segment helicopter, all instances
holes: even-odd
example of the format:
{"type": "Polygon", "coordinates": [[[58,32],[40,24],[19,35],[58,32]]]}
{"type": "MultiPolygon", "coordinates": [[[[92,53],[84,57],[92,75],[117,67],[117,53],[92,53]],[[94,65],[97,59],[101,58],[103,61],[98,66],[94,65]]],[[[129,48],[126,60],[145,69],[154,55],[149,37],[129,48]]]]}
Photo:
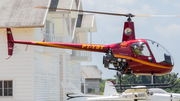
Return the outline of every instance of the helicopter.
{"type": "MultiPolygon", "coordinates": [[[[34,45],[39,46],[52,47],[70,49],[81,50],[85,51],[98,52],[105,53],[105,56],[103,56],[103,61],[104,67],[109,69],[118,71],[121,74],[125,74],[146,75],[152,75],[152,84],[153,82],[153,76],[156,75],[163,75],[169,73],[173,69],[174,63],[173,57],[171,55],[163,46],[156,42],[148,39],[136,39],[135,36],[134,23],[131,19],[134,17],[146,17],[151,15],[134,15],[130,13],[128,14],[107,13],[103,12],[86,11],[82,10],[72,10],[74,9],[68,10],[70,9],[56,8],[40,7],[36,7],[34,8],[43,9],[52,9],[61,10],[74,11],[91,13],[100,14],[105,14],[119,16],[123,16],[127,17],[127,21],[124,23],[124,27],[123,34],[122,42],[108,45],[92,44],[85,44],[65,43],[46,42],[32,41],[28,41],[14,40],[13,37],[12,33],[11,28],[7,28],[8,51],[8,55],[12,57],[13,53],[14,43],[21,44],[34,45]],[[110,68],[109,66],[111,63],[114,67],[115,68],[110,68]]],[[[180,17],[180,16],[171,16],[174,17],[180,17]]]]}

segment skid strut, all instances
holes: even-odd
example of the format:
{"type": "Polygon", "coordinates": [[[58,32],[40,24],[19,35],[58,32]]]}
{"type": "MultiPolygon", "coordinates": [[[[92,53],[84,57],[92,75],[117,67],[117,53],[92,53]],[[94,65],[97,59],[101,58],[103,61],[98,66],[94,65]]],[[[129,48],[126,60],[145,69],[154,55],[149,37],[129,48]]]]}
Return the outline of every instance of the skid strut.
{"type": "Polygon", "coordinates": [[[151,84],[154,84],[155,82],[155,77],[154,72],[150,73],[152,74],[151,77],[151,84]]]}

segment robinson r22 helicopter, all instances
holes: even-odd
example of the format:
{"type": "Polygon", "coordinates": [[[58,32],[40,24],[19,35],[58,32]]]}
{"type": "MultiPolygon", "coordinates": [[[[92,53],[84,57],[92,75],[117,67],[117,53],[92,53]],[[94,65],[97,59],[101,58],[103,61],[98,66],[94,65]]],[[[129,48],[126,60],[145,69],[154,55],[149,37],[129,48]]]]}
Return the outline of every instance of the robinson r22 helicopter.
{"type": "MultiPolygon", "coordinates": [[[[102,12],[87,11],[79,10],[73,10],[58,8],[39,7],[35,7],[35,8],[44,9],[49,9],[64,10],[73,11],[84,12],[100,14],[106,14],[110,15],[123,16],[127,17],[127,21],[124,24],[123,37],[122,42],[108,45],[90,44],[85,44],[65,43],[44,42],[32,41],[22,41],[14,40],[13,37],[12,32],[10,28],[7,28],[8,51],[8,56],[13,54],[14,43],[20,44],[35,45],[39,46],[52,47],[70,49],[89,51],[94,52],[98,52],[105,53],[105,57],[104,55],[103,60],[104,67],[110,69],[118,71],[122,74],[126,74],[145,75],[152,75],[152,84],[153,82],[153,75],[161,75],[169,73],[173,69],[174,63],[173,59],[170,53],[162,46],[158,43],[154,41],[147,39],[136,39],[135,37],[134,22],[132,22],[131,18],[134,17],[143,17],[143,16],[147,17],[149,15],[132,15],[131,13],[127,14],[106,13],[102,12]],[[113,64],[114,68],[109,68],[109,64],[113,64]]],[[[178,16],[173,16],[176,17],[180,17],[178,16]]]]}

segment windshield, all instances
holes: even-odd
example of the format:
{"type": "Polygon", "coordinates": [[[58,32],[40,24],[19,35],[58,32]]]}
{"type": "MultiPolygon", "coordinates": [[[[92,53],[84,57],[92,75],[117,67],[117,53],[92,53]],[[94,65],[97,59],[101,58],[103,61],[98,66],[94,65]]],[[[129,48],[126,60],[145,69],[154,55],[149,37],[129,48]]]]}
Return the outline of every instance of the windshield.
{"type": "Polygon", "coordinates": [[[157,88],[152,88],[148,90],[152,92],[154,93],[164,94],[168,93],[164,90],[157,88]]]}
{"type": "Polygon", "coordinates": [[[151,51],[154,56],[155,59],[157,63],[164,63],[173,65],[173,59],[169,52],[163,47],[159,44],[154,41],[150,40],[146,40],[149,46],[151,51]]]}

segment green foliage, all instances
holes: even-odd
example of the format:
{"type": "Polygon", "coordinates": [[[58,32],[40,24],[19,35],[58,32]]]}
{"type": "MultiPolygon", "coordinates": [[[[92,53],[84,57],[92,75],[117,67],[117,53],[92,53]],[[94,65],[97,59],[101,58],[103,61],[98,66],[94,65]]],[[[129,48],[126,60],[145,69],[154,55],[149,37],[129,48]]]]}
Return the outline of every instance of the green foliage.
{"type": "Polygon", "coordinates": [[[94,94],[95,92],[95,90],[93,89],[91,89],[91,93],[94,94]]]}
{"type": "MultiPolygon", "coordinates": [[[[171,88],[163,89],[166,90],[168,92],[176,93],[180,93],[180,78],[178,78],[176,74],[172,72],[173,73],[170,73],[165,75],[159,76],[155,76],[155,82],[158,83],[168,83],[172,81],[175,81],[175,83],[178,82],[178,84],[171,88]]],[[[121,84],[151,84],[151,76],[141,75],[137,76],[133,75],[125,75],[121,77],[123,78],[122,79],[121,84]]],[[[116,80],[117,79],[103,79],[100,85],[100,91],[102,95],[104,91],[105,82],[108,81],[113,81],[115,84],[116,80]]],[[[118,84],[120,83],[118,80],[118,84]]],[[[114,76],[115,78],[117,77],[115,76],[114,76]]]]}

